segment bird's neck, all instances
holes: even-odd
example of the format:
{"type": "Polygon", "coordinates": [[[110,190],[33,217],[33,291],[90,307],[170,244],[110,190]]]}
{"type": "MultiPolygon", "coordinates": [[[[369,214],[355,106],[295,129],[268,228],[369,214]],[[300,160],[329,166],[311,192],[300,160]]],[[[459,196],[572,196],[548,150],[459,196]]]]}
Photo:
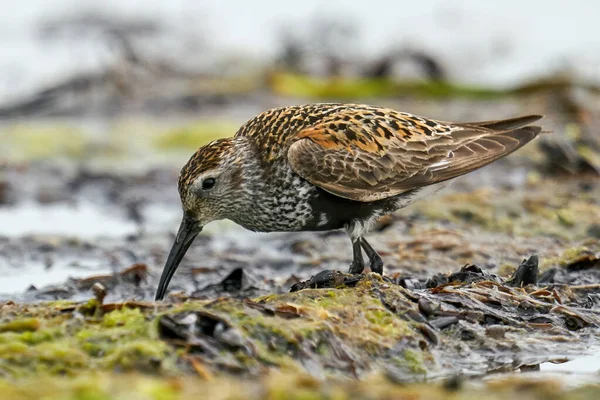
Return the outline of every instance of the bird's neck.
{"type": "Polygon", "coordinates": [[[230,163],[235,163],[238,173],[236,192],[239,196],[236,206],[229,219],[249,229],[256,231],[277,231],[300,230],[311,216],[311,211],[307,202],[315,188],[302,179],[292,171],[284,160],[280,159],[268,161],[261,157],[255,145],[247,138],[233,138],[235,143],[230,154],[230,163]]]}

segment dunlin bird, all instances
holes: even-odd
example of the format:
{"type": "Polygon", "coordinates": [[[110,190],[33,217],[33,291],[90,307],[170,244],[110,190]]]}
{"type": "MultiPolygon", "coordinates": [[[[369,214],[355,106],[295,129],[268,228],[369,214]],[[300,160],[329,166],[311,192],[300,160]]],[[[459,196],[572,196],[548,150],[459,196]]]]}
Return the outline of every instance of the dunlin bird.
{"type": "Polygon", "coordinates": [[[447,123],[375,106],[347,104],[313,104],[271,109],[246,122],[233,137],[216,140],[200,148],[181,170],[178,186],[183,208],[183,218],[159,282],[156,299],[163,299],[169,283],[185,253],[204,225],[214,220],[229,219],[252,231],[317,231],[345,229],[352,242],[353,260],[348,271],[354,275],[364,270],[363,250],[369,258],[371,271],[383,274],[383,260],[364,237],[378,217],[404,207],[440,188],[454,178],[477,169],[511,153],[535,138],[542,131],[539,126],[527,126],[542,117],[532,115],[503,120],[469,123],[447,123]]]}

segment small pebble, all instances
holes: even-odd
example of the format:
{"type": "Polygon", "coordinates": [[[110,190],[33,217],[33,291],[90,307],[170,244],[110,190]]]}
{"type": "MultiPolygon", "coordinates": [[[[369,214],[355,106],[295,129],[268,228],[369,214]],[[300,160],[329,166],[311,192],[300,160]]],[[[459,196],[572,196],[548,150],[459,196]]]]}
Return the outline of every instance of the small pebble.
{"type": "Polygon", "coordinates": [[[434,306],[432,302],[424,298],[420,298],[418,301],[418,308],[419,310],[424,316],[429,317],[435,314],[435,311],[434,306]]]}
{"type": "Polygon", "coordinates": [[[107,289],[102,283],[98,282],[96,282],[92,287],[92,292],[93,292],[96,299],[100,305],[103,304],[103,301],[107,294],[107,289]]]}
{"type": "Polygon", "coordinates": [[[505,337],[505,333],[506,331],[504,327],[500,325],[493,325],[486,327],[485,334],[486,332],[486,336],[496,339],[502,339],[505,337]]]}

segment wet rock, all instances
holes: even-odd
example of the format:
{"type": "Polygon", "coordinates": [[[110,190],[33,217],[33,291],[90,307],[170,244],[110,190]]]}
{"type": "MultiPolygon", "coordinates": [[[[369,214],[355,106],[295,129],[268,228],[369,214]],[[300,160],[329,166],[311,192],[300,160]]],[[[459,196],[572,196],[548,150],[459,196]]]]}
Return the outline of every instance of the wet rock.
{"type": "Polygon", "coordinates": [[[422,289],[424,286],[422,282],[416,278],[403,276],[399,276],[394,279],[395,283],[405,288],[410,289],[422,289]]]}
{"type": "Polygon", "coordinates": [[[190,311],[161,316],[158,322],[158,333],[160,338],[176,346],[188,348],[191,354],[199,353],[204,355],[203,359],[226,369],[235,370],[243,369],[240,363],[229,353],[240,351],[250,357],[255,355],[254,344],[222,317],[207,311],[190,311]]]}
{"type": "Polygon", "coordinates": [[[351,287],[357,284],[365,275],[352,275],[343,273],[339,271],[326,270],[320,272],[312,277],[308,280],[292,285],[289,292],[295,292],[303,289],[312,288],[335,288],[343,285],[351,287]]]}
{"type": "Polygon", "coordinates": [[[538,259],[537,255],[533,255],[528,259],[524,260],[519,266],[512,277],[512,278],[507,281],[507,285],[519,287],[529,285],[537,285],[538,265],[538,259]]]}
{"type": "Polygon", "coordinates": [[[549,268],[541,274],[540,275],[537,281],[541,284],[554,283],[554,278],[558,271],[556,268],[549,268]]]}
{"type": "Polygon", "coordinates": [[[600,267],[600,258],[593,253],[594,252],[585,251],[570,261],[566,268],[569,271],[579,271],[596,267],[600,267]]]}
{"type": "Polygon", "coordinates": [[[256,279],[251,276],[242,268],[236,268],[219,282],[213,284],[209,284],[200,289],[193,292],[191,297],[196,298],[203,298],[226,295],[238,297],[251,297],[261,294],[264,290],[256,279]]]}
{"type": "Polygon", "coordinates": [[[418,328],[420,332],[424,335],[429,342],[434,345],[438,345],[440,341],[437,334],[431,326],[427,324],[421,324],[416,328],[418,328]]]}
{"type": "Polygon", "coordinates": [[[420,313],[413,310],[409,310],[406,314],[408,317],[417,322],[426,323],[427,321],[427,319],[420,313]]]}
{"type": "Polygon", "coordinates": [[[506,328],[500,325],[492,325],[485,328],[485,332],[486,336],[496,339],[501,339],[505,338],[506,328]]]}
{"type": "Polygon", "coordinates": [[[429,321],[430,324],[436,328],[442,330],[455,324],[458,323],[459,319],[458,318],[453,316],[448,316],[450,317],[443,317],[435,319],[429,321]]]}
{"type": "Polygon", "coordinates": [[[450,274],[447,278],[448,282],[454,282],[471,283],[478,282],[486,280],[495,280],[498,278],[494,275],[484,273],[482,269],[476,265],[471,264],[467,264],[462,267],[460,271],[450,274]]]}
{"type": "Polygon", "coordinates": [[[442,285],[448,283],[448,276],[444,274],[440,273],[439,273],[426,280],[425,287],[428,288],[434,288],[442,285]]]}
{"type": "Polygon", "coordinates": [[[244,274],[244,270],[241,268],[237,268],[232,271],[229,275],[222,280],[220,284],[223,291],[228,292],[238,292],[242,290],[243,286],[244,274]]]}
{"type": "Polygon", "coordinates": [[[424,298],[420,298],[418,301],[418,308],[421,313],[425,316],[428,317],[435,315],[437,310],[439,310],[439,306],[436,307],[432,302],[424,298]]]}

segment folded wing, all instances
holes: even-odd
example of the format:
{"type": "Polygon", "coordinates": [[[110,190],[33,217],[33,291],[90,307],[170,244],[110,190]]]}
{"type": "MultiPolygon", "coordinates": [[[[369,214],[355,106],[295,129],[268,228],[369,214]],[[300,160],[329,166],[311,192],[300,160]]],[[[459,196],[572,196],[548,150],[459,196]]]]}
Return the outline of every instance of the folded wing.
{"type": "Polygon", "coordinates": [[[397,195],[415,188],[430,185],[454,178],[484,166],[515,151],[536,137],[542,131],[540,126],[527,126],[542,117],[533,115],[505,120],[458,124],[433,121],[407,114],[394,113],[356,119],[356,115],[339,115],[297,133],[296,140],[290,147],[287,154],[289,164],[295,172],[313,184],[337,196],[363,202],[373,201],[397,195]]]}

